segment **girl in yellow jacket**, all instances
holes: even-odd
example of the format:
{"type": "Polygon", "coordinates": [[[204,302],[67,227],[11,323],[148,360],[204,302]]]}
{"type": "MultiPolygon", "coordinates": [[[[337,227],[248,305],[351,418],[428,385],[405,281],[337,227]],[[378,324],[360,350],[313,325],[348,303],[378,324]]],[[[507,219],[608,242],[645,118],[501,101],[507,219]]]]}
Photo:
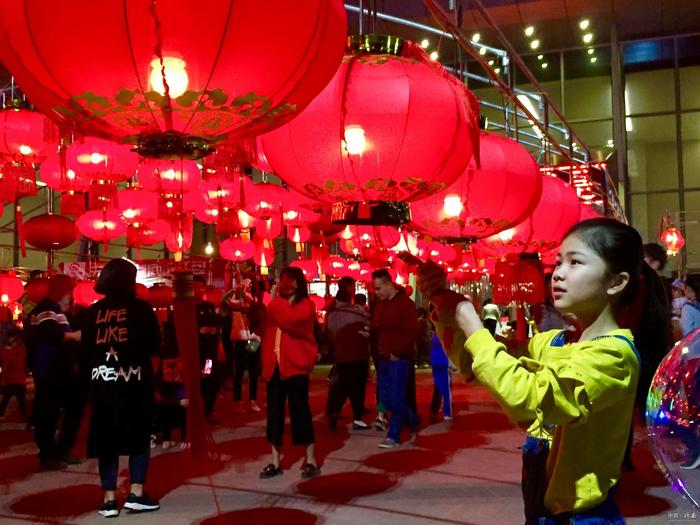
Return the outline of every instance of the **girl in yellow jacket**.
{"type": "Polygon", "coordinates": [[[484,328],[473,304],[462,296],[446,289],[444,273],[430,262],[419,269],[419,288],[436,306],[433,322],[446,347],[461,355],[451,357],[487,387],[508,415],[528,427],[528,437],[523,448],[523,491],[527,524],[591,523],[616,525],[625,523],[610,493],[618,480],[631,422],[640,359],[634,344],[633,329],[642,324],[664,326],[663,310],[656,308],[654,301],[664,293],[657,276],[643,261],[643,242],[636,230],[615,220],[600,218],[582,222],[572,228],[562,243],[552,281],[554,304],[561,313],[573,315],[577,321],[576,332],[553,330],[536,335],[530,342],[527,355],[516,359],[484,328]],[[647,308],[635,308],[641,299],[647,300],[647,308]]]}

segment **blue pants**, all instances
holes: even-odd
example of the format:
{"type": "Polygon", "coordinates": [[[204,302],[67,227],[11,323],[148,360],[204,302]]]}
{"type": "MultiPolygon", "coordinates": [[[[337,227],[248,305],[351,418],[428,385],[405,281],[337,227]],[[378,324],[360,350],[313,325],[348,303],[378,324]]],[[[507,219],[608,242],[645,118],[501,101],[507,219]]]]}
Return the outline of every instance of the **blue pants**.
{"type": "Polygon", "coordinates": [[[407,425],[410,429],[414,429],[418,426],[420,419],[417,413],[406,404],[406,388],[410,367],[413,366],[411,361],[404,359],[397,360],[383,360],[379,362],[378,379],[378,385],[380,393],[380,398],[384,406],[391,414],[388,433],[387,437],[399,442],[403,426],[407,425]]]}
{"type": "Polygon", "coordinates": [[[451,418],[453,414],[452,409],[451,384],[451,373],[448,366],[440,365],[433,365],[432,370],[434,385],[433,401],[431,404],[431,412],[437,413],[439,409],[441,399],[443,403],[443,415],[451,418]]]}
{"type": "MultiPolygon", "coordinates": [[[[101,484],[104,491],[112,491],[116,490],[117,479],[119,467],[119,456],[113,456],[111,457],[100,457],[98,461],[101,484]]],[[[148,467],[150,455],[150,451],[129,456],[129,464],[130,480],[131,484],[144,484],[148,467]]]]}

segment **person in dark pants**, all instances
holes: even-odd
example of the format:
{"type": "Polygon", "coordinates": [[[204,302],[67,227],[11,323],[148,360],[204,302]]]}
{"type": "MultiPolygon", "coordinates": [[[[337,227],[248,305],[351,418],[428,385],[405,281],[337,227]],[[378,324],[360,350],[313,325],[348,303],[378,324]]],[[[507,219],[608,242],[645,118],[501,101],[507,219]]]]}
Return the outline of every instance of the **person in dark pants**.
{"type": "Polygon", "coordinates": [[[0,351],[0,363],[2,366],[1,386],[2,399],[0,402],[0,417],[4,416],[7,407],[12,397],[16,397],[21,417],[27,418],[26,397],[26,351],[21,337],[22,333],[20,329],[12,328],[6,331],[4,339],[4,344],[0,351]]]}
{"type": "Polygon", "coordinates": [[[302,270],[288,266],[280,274],[277,297],[271,301],[267,308],[267,317],[263,339],[262,361],[264,378],[267,382],[267,440],[271,444],[272,460],[259,475],[263,479],[281,475],[280,457],[285,419],[285,405],[288,399],[292,433],[292,444],[306,446],[306,461],[302,469],[302,479],[308,479],[318,476],[321,472],[315,457],[315,438],[309,399],[309,376],[316,362],[317,346],[314,337],[315,306],[308,296],[307,283],[302,270]]]}
{"type": "Polygon", "coordinates": [[[59,274],[49,278],[47,298],[41,301],[28,315],[25,332],[27,348],[35,386],[35,395],[32,418],[34,423],[36,444],[39,449],[38,455],[42,468],[50,470],[65,468],[66,462],[61,458],[56,439],[56,435],[62,402],[70,374],[70,361],[66,349],[66,342],[79,342],[81,335],[79,331],[73,331],[66,316],[72,305],[73,280],[67,276],[59,274]]]}
{"type": "Polygon", "coordinates": [[[414,408],[410,406],[415,398],[415,376],[414,363],[416,351],[418,316],[415,304],[402,289],[395,285],[388,271],[383,269],[373,272],[372,277],[374,290],[377,301],[373,311],[372,322],[372,330],[376,335],[380,356],[377,380],[381,401],[391,414],[388,433],[380,448],[393,448],[399,445],[402,428],[407,425],[414,439],[420,419],[414,408]]]}
{"type": "Polygon", "coordinates": [[[370,323],[368,311],[362,306],[351,304],[355,291],[355,280],[349,277],[344,277],[339,280],[334,309],[328,314],[326,326],[328,338],[335,349],[335,375],[330,383],[326,407],[326,415],[331,429],[336,430],[339,416],[346,399],[350,398],[353,414],[353,429],[362,430],[371,428],[362,419],[365,409],[365,396],[369,359],[369,349],[370,323]]]}
{"type": "Polygon", "coordinates": [[[202,276],[195,276],[193,280],[196,305],[197,326],[199,333],[199,344],[201,377],[200,384],[204,406],[204,416],[210,424],[219,424],[213,417],[214,406],[218,395],[220,383],[217,359],[218,343],[220,335],[220,318],[214,305],[204,299],[206,284],[202,276]]]}
{"type": "Polygon", "coordinates": [[[248,371],[249,387],[249,396],[248,409],[253,412],[259,412],[260,408],[257,404],[257,388],[260,365],[260,357],[259,344],[257,350],[251,351],[253,347],[247,343],[251,340],[261,342],[260,333],[262,329],[260,318],[260,307],[264,308],[260,300],[254,299],[250,292],[250,280],[246,278],[236,292],[237,298],[226,299],[226,306],[231,310],[231,314],[224,319],[224,324],[222,328],[222,339],[227,355],[232,355],[234,364],[233,374],[234,408],[236,412],[244,412],[245,408],[242,401],[242,388],[244,374],[248,371]],[[251,314],[255,314],[255,319],[251,314]]]}
{"type": "Polygon", "coordinates": [[[158,502],[150,499],[144,491],[150,453],[150,437],[153,426],[155,407],[153,372],[151,358],[158,353],[160,342],[160,328],[155,313],[148,303],[136,297],[135,279],[137,270],[134,264],[124,259],[114,259],[105,264],[94,290],[106,296],[88,308],[83,334],[83,341],[91,366],[92,409],[88,441],[88,457],[97,457],[104,501],[98,513],[106,518],[119,515],[116,499],[116,487],[120,455],[129,455],[130,493],[123,507],[133,512],[153,511],[160,508],[158,502]]]}

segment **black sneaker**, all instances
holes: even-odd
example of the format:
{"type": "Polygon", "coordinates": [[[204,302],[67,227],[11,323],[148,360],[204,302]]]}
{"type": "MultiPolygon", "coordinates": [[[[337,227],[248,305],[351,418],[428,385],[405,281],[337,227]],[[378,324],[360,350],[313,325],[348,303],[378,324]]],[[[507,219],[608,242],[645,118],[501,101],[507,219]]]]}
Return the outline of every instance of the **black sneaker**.
{"type": "Polygon", "coordinates": [[[111,500],[105,503],[98,509],[98,514],[106,518],[111,518],[119,516],[119,510],[117,506],[117,502],[115,500],[111,500]]]}
{"type": "Polygon", "coordinates": [[[144,492],[139,498],[132,493],[130,493],[124,506],[124,508],[134,512],[150,512],[158,510],[160,507],[159,502],[151,500],[144,492]]]}
{"type": "Polygon", "coordinates": [[[306,480],[314,478],[320,475],[321,471],[318,466],[306,463],[302,469],[301,478],[306,480]]]}
{"type": "Polygon", "coordinates": [[[259,475],[260,479],[267,479],[278,476],[283,474],[283,471],[281,467],[275,467],[275,465],[271,463],[264,467],[264,468],[259,475]]]}

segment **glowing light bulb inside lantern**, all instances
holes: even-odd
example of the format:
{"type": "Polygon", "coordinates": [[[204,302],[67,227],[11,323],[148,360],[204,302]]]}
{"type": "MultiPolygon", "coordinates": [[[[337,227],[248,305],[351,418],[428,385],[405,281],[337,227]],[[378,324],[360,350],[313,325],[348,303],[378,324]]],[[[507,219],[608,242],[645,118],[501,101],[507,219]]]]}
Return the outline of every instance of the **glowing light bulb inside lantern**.
{"type": "Polygon", "coordinates": [[[241,228],[246,229],[250,228],[251,221],[251,217],[244,211],[239,209],[238,213],[238,217],[239,223],[241,228]]]}
{"type": "Polygon", "coordinates": [[[170,181],[173,181],[177,179],[177,172],[171,168],[163,172],[161,172],[161,177],[170,181]]]}
{"type": "Polygon", "coordinates": [[[219,210],[215,208],[210,210],[210,215],[213,217],[217,217],[219,214],[219,210]]]}
{"type": "Polygon", "coordinates": [[[348,154],[353,155],[360,155],[366,150],[366,140],[364,128],[354,125],[346,126],[344,132],[344,146],[348,154]]]}
{"type": "Polygon", "coordinates": [[[136,214],[136,210],[132,209],[127,209],[123,211],[123,216],[128,219],[132,219],[136,217],[137,213],[136,214]]]}
{"type": "Polygon", "coordinates": [[[9,296],[6,294],[2,294],[0,297],[0,302],[2,302],[4,304],[9,303],[9,296]]]}
{"type": "Polygon", "coordinates": [[[186,65],[185,61],[179,58],[171,57],[163,57],[163,62],[162,67],[160,59],[156,58],[151,61],[151,72],[149,78],[149,82],[152,89],[161,95],[165,95],[164,76],[168,86],[169,98],[176,98],[187,91],[189,78],[186,69],[186,65]]]}
{"type": "Polygon", "coordinates": [[[66,173],[66,178],[70,180],[74,180],[76,176],[75,172],[73,170],[69,169],[66,173]]]}
{"type": "Polygon", "coordinates": [[[341,238],[345,240],[349,240],[353,238],[353,233],[349,225],[346,225],[346,226],[341,235],[341,238]]]}
{"type": "Polygon", "coordinates": [[[397,274],[396,280],[396,284],[401,285],[405,284],[405,281],[402,275],[401,274],[397,274]]]}
{"type": "Polygon", "coordinates": [[[21,155],[30,155],[32,152],[32,150],[30,146],[26,145],[20,145],[18,149],[21,155]]]}
{"type": "Polygon", "coordinates": [[[181,251],[184,244],[184,239],[182,235],[182,232],[178,232],[177,241],[178,251],[181,251]]]}
{"type": "Polygon", "coordinates": [[[209,256],[213,255],[214,251],[214,248],[211,242],[208,242],[206,246],[205,247],[204,251],[207,256],[209,256]]]}
{"type": "Polygon", "coordinates": [[[268,263],[264,251],[261,255],[260,265],[261,275],[268,275],[268,263]]]}
{"type": "Polygon", "coordinates": [[[242,251],[238,249],[236,249],[234,253],[235,257],[240,258],[242,255],[242,251]]]}
{"type": "Polygon", "coordinates": [[[297,211],[293,210],[289,210],[283,214],[285,220],[290,221],[295,220],[299,215],[297,211]]]}
{"type": "Polygon", "coordinates": [[[515,229],[511,228],[498,233],[497,235],[498,235],[499,240],[506,242],[512,240],[515,234],[515,229]]]}
{"type": "Polygon", "coordinates": [[[294,228],[294,233],[292,237],[292,242],[296,243],[300,243],[301,242],[299,228],[294,228]]]}
{"type": "Polygon", "coordinates": [[[461,199],[459,195],[451,194],[444,197],[443,210],[445,214],[449,217],[458,217],[462,212],[464,207],[461,199]]]}
{"type": "Polygon", "coordinates": [[[107,158],[106,156],[99,153],[93,153],[91,154],[90,155],[90,163],[96,165],[101,163],[105,161],[107,158]]]}
{"type": "Polygon", "coordinates": [[[171,201],[167,201],[166,203],[166,207],[168,208],[172,208],[173,206],[173,202],[171,201]]]}

